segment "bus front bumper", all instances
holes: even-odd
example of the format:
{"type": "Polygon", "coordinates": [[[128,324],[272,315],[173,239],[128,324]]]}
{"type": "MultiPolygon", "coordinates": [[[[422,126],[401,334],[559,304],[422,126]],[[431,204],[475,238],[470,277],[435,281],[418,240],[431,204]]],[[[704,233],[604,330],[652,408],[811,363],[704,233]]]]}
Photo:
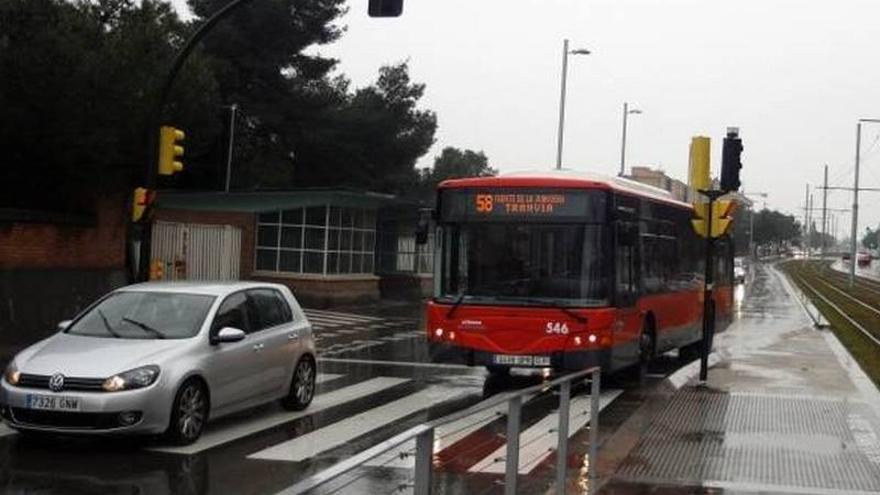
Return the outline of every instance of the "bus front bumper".
{"type": "MultiPolygon", "coordinates": [[[[594,366],[598,366],[605,370],[611,370],[611,349],[588,349],[590,350],[563,351],[534,355],[538,356],[550,356],[550,368],[558,370],[579,370],[594,366]]],[[[440,342],[429,342],[429,351],[432,362],[462,364],[470,366],[498,366],[495,361],[495,353],[484,351],[463,348],[452,344],[440,342]]],[[[520,366],[522,367],[541,368],[546,366],[520,366]]]]}

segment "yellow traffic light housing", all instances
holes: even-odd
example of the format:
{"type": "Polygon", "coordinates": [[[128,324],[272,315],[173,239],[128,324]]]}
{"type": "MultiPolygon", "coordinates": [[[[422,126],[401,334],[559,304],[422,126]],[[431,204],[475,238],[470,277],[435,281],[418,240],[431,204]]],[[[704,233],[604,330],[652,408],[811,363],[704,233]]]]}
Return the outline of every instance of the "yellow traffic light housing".
{"type": "MultiPolygon", "coordinates": [[[[717,200],[712,203],[712,228],[711,237],[716,238],[720,237],[728,233],[733,223],[733,213],[736,207],[736,202],[732,200],[717,200]]],[[[696,203],[694,206],[696,219],[692,220],[693,227],[699,236],[703,237],[707,237],[707,219],[708,203],[696,203]]]]}
{"type": "Polygon", "coordinates": [[[711,141],[709,137],[697,136],[692,138],[689,161],[689,175],[688,177],[689,185],[694,191],[707,190],[711,188],[710,173],[710,157],[711,141]]]}
{"type": "Polygon", "coordinates": [[[139,187],[133,190],[132,213],[132,221],[137,222],[142,219],[153,198],[153,192],[145,188],[139,187]]]}
{"type": "Polygon", "coordinates": [[[150,262],[149,276],[149,280],[161,280],[165,278],[165,269],[164,262],[161,260],[155,259],[150,262]]]}
{"type": "Polygon", "coordinates": [[[160,130],[159,153],[158,174],[168,176],[183,170],[183,163],[177,160],[184,155],[184,150],[182,143],[185,138],[185,134],[182,130],[169,126],[162,126],[160,130]]]}

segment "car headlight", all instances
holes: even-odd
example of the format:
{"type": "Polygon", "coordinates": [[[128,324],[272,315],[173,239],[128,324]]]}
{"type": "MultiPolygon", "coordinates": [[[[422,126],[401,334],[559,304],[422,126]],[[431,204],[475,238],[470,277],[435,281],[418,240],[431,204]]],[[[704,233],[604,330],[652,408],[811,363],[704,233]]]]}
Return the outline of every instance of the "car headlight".
{"type": "Polygon", "coordinates": [[[148,365],[114,375],[106,379],[102,386],[103,390],[110,392],[143,388],[148,386],[155,382],[158,377],[160,372],[160,367],[153,365],[148,365]]]}
{"type": "Polygon", "coordinates": [[[4,373],[4,377],[7,382],[11,385],[17,385],[20,379],[21,374],[14,363],[10,363],[7,367],[4,373]]]}

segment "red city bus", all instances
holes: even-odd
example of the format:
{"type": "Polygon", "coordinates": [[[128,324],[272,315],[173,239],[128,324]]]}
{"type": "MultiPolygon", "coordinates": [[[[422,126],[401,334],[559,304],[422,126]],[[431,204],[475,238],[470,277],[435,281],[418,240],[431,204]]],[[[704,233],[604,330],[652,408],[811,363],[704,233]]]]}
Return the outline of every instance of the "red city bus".
{"type": "MultiPolygon", "coordinates": [[[[439,185],[436,210],[434,296],[427,306],[427,334],[433,360],[487,367],[490,372],[506,372],[511,367],[547,367],[562,370],[598,365],[608,372],[647,362],[656,355],[678,347],[685,355],[698,355],[702,332],[702,294],[705,241],[694,233],[691,223],[693,206],[673,199],[667,191],[625,179],[565,171],[448,180],[439,185]]],[[[716,243],[715,313],[721,330],[732,310],[732,242],[724,237],[716,243]]]]}

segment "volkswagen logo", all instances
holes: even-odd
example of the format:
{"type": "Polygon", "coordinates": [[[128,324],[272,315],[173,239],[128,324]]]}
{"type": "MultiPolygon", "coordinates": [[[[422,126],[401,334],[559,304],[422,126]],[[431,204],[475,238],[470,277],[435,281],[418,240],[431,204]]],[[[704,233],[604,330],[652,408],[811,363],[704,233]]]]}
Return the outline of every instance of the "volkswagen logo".
{"type": "Polygon", "coordinates": [[[63,390],[65,377],[60,373],[55,373],[50,377],[49,384],[49,389],[55,392],[59,392],[63,390]]]}

